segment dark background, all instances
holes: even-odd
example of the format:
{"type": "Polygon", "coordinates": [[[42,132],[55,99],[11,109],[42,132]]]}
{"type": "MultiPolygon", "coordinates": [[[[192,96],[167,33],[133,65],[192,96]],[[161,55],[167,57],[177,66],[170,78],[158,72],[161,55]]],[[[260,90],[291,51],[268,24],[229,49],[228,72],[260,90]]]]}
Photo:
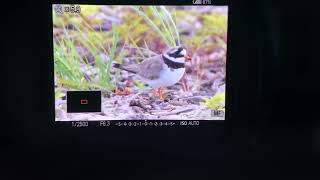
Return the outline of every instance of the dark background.
{"type": "Polygon", "coordinates": [[[2,34],[1,39],[4,49],[1,58],[2,79],[4,92],[2,96],[3,109],[0,126],[1,148],[1,164],[0,179],[39,177],[47,179],[62,179],[80,177],[92,179],[106,177],[121,179],[246,179],[250,178],[259,179],[281,178],[300,179],[318,179],[320,144],[319,97],[319,64],[318,51],[317,6],[304,1],[288,1],[283,2],[259,0],[252,1],[230,0],[228,66],[228,102],[231,113],[225,123],[214,123],[207,127],[155,128],[79,128],[55,127],[53,121],[53,75],[49,34],[51,34],[48,8],[50,4],[45,1],[37,3],[33,1],[11,2],[2,8],[2,34]]]}

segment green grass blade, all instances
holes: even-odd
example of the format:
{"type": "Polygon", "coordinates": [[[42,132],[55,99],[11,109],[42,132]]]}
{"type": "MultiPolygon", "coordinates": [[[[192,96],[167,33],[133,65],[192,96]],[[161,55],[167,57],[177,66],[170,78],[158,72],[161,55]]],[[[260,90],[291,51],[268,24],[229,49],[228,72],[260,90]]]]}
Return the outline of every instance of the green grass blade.
{"type": "Polygon", "coordinates": [[[110,83],[110,72],[112,61],[114,60],[117,46],[117,44],[119,40],[118,34],[116,30],[116,28],[114,24],[112,24],[112,39],[111,44],[112,42],[111,52],[109,54],[109,58],[106,71],[107,77],[109,80],[109,85],[110,83]]]}
{"type": "Polygon", "coordinates": [[[157,26],[143,11],[139,10],[139,7],[134,6],[130,7],[135,11],[146,20],[146,21],[153,29],[157,31],[159,35],[160,35],[168,47],[172,46],[171,45],[167,38],[165,36],[162,32],[157,26]]]}
{"type": "Polygon", "coordinates": [[[164,6],[160,6],[160,7],[162,10],[166,15],[169,19],[174,28],[177,38],[178,42],[178,45],[181,45],[179,33],[174,21],[173,20],[172,16],[171,15],[168,11],[164,6]]]}
{"type": "Polygon", "coordinates": [[[165,22],[165,20],[166,18],[159,13],[157,7],[153,6],[150,6],[150,8],[155,18],[159,21],[160,21],[165,33],[166,37],[167,40],[168,38],[169,42],[170,40],[171,46],[175,46],[175,39],[172,34],[171,31],[172,30],[168,28],[165,22]]]}

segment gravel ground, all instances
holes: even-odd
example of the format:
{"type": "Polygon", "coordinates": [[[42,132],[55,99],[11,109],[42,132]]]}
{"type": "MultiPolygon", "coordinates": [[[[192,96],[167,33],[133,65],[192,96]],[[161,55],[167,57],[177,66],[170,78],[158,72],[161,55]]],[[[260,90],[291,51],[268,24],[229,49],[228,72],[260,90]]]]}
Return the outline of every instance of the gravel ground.
{"type": "MultiPolygon", "coordinates": [[[[134,93],[127,95],[120,96],[113,93],[108,97],[102,97],[102,112],[96,113],[66,113],[66,100],[60,100],[56,102],[56,121],[63,121],[86,120],[141,120],[200,120],[223,120],[223,118],[215,117],[211,117],[211,110],[201,105],[200,102],[204,97],[209,97],[200,92],[194,93],[187,93],[180,91],[166,89],[165,99],[160,99],[151,95],[149,90],[139,93],[134,93]]],[[[219,91],[224,91],[224,87],[223,85],[219,91]]]]}

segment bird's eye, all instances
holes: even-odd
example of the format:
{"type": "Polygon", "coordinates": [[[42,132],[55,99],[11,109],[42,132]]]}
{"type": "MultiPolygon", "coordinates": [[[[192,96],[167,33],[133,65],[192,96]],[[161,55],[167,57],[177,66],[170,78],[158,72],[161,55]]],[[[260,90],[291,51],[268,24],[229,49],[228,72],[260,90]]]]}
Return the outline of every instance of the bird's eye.
{"type": "Polygon", "coordinates": [[[181,54],[179,53],[184,49],[181,47],[179,47],[176,51],[175,53],[177,54],[181,54]]]}

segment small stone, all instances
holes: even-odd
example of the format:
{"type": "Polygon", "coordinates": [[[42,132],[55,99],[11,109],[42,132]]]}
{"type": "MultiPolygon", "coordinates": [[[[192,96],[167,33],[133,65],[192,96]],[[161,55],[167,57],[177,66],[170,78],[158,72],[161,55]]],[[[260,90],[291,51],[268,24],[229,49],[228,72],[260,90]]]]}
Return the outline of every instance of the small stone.
{"type": "Polygon", "coordinates": [[[145,105],[145,108],[148,109],[152,109],[152,106],[150,105],[145,105]]]}
{"type": "Polygon", "coordinates": [[[139,100],[132,100],[129,102],[129,106],[139,106],[140,104],[139,100]]]}
{"type": "Polygon", "coordinates": [[[182,101],[172,100],[174,101],[170,101],[170,105],[171,104],[175,106],[181,106],[188,105],[188,103],[183,101],[182,101]]]}
{"type": "Polygon", "coordinates": [[[132,109],[133,109],[135,113],[139,113],[144,112],[144,109],[140,107],[136,106],[133,106],[132,109]]]}

